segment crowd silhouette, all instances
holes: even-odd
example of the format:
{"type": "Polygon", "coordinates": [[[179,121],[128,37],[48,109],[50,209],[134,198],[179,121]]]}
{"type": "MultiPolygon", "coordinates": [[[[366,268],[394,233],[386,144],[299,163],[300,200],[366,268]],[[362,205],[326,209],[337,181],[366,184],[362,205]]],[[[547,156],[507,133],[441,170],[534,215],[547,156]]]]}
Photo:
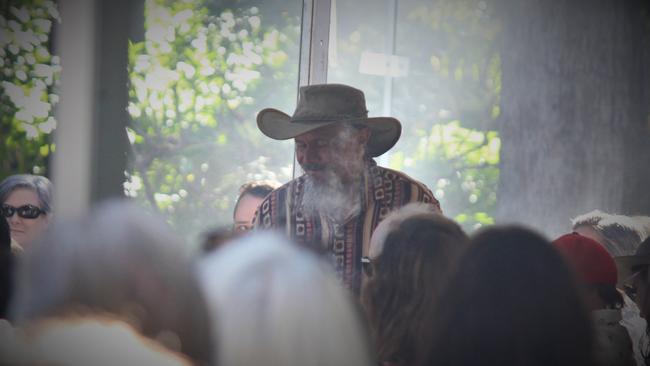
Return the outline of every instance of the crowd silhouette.
{"type": "Polygon", "coordinates": [[[575,218],[573,231],[551,242],[541,234],[521,226],[489,226],[468,237],[459,225],[428,205],[413,203],[391,212],[374,231],[367,256],[362,258],[362,289],[358,295],[343,285],[327,254],[295,243],[280,232],[231,229],[218,246],[191,251],[164,221],[127,200],[108,201],[95,207],[86,217],[75,220],[51,220],[55,213],[48,197],[29,182],[45,182],[45,193],[52,189],[44,177],[22,176],[7,178],[0,186],[3,216],[0,220],[1,299],[0,344],[1,364],[18,365],[56,364],[61,365],[380,365],[650,365],[647,328],[644,320],[650,310],[648,270],[650,263],[650,241],[644,221],[597,212],[599,219],[575,218]],[[617,237],[613,226],[626,233],[617,237]],[[621,217],[626,224],[610,224],[621,217]],[[23,222],[40,218],[44,223],[23,222]]]}

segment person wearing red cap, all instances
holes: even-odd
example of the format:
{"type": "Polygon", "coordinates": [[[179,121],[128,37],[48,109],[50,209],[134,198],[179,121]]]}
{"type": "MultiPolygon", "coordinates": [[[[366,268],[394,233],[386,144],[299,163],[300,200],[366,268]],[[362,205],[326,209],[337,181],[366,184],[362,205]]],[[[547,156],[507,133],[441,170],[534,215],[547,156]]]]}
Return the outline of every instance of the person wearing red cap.
{"type": "Polygon", "coordinates": [[[596,339],[596,359],[599,365],[635,365],[634,354],[631,340],[627,330],[620,323],[622,319],[621,312],[624,302],[621,294],[616,287],[618,276],[616,264],[612,257],[604,247],[594,240],[574,232],[560,237],[553,242],[553,246],[558,250],[573,269],[579,282],[582,286],[583,292],[587,305],[592,312],[596,339]]]}

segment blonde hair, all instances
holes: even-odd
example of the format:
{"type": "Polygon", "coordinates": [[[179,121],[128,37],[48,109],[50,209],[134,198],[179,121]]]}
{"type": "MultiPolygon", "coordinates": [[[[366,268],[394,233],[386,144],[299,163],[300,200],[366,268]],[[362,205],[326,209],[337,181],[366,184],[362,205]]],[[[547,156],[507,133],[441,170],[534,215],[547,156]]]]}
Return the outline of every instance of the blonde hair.
{"type": "Polygon", "coordinates": [[[413,203],[410,203],[388,214],[377,226],[374,230],[371,237],[369,252],[369,258],[376,258],[382,253],[384,244],[388,235],[398,229],[402,222],[412,217],[420,215],[426,215],[438,212],[435,206],[422,203],[417,202],[413,203]]]}
{"type": "Polygon", "coordinates": [[[291,366],[314,365],[332,366],[347,365],[371,365],[367,338],[358,315],[354,310],[348,295],[335,278],[331,269],[309,252],[265,231],[246,237],[206,257],[200,266],[200,276],[210,310],[218,321],[213,328],[216,335],[214,349],[218,349],[217,364],[224,366],[265,364],[291,366]]]}

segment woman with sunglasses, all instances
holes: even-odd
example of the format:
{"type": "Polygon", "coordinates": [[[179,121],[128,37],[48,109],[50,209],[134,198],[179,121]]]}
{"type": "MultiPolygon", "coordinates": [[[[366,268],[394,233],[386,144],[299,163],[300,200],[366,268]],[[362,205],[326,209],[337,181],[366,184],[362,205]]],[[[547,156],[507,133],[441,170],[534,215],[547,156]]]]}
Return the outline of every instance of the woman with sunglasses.
{"type": "Polygon", "coordinates": [[[51,219],[52,213],[51,201],[52,193],[52,184],[46,177],[35,175],[22,174],[9,176],[0,183],[0,211],[9,223],[11,235],[12,239],[23,247],[27,245],[47,227],[51,219]]]}

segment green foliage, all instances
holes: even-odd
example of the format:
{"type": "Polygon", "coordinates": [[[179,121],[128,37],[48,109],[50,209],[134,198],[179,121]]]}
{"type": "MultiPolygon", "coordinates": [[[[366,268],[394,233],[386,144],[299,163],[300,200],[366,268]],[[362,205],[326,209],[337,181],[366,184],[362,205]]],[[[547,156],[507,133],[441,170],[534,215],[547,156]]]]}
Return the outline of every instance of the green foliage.
{"type": "Polygon", "coordinates": [[[54,21],[60,21],[58,11],[54,1],[11,1],[2,4],[8,11],[0,16],[0,158],[0,178],[17,173],[29,173],[46,174],[47,161],[54,147],[50,142],[50,133],[57,127],[52,107],[59,101],[55,89],[61,69],[58,57],[50,54],[50,32],[54,21]]]}
{"type": "Polygon", "coordinates": [[[145,12],[145,40],[129,45],[130,102],[128,108],[133,120],[128,132],[132,147],[131,163],[125,188],[128,195],[136,197],[153,209],[161,212],[186,236],[196,235],[209,226],[226,225],[232,222],[232,207],[239,185],[251,179],[272,179],[284,182],[290,178],[291,153],[289,145],[277,143],[273,150],[262,149],[262,144],[270,141],[257,130],[255,116],[261,106],[282,105],[294,100],[297,75],[297,63],[298,18],[287,18],[283,27],[265,25],[257,7],[216,9],[214,5],[208,10],[201,1],[169,2],[147,0],[145,12]],[[269,152],[260,158],[260,151],[269,152]]]}
{"type": "MultiPolygon", "coordinates": [[[[145,13],[145,40],[129,44],[129,111],[133,120],[128,131],[132,149],[125,187],[126,193],[166,216],[188,238],[208,227],[230,223],[236,191],[243,182],[255,179],[274,179],[283,182],[291,178],[291,143],[271,141],[257,130],[255,113],[267,105],[290,111],[294,105],[297,74],[300,5],[291,11],[268,13],[259,8],[290,7],[290,3],[235,0],[222,2],[146,0],[145,13]]],[[[401,7],[396,54],[410,57],[409,76],[394,78],[391,110],[404,124],[402,140],[380,163],[406,172],[429,185],[440,200],[445,212],[469,229],[492,223],[499,172],[499,137],[496,131],[500,113],[501,63],[494,43],[501,29],[486,2],[475,0],[434,0],[401,7]]],[[[10,1],[0,20],[0,177],[19,172],[46,173],[48,159],[55,147],[50,141],[50,132],[57,126],[52,111],[57,102],[56,86],[60,73],[59,58],[49,53],[52,23],[60,21],[56,6],[51,0],[10,1]]],[[[365,91],[370,112],[381,114],[384,77],[358,74],[361,51],[384,52],[386,29],[364,24],[364,6],[377,7],[372,1],[360,2],[337,2],[338,12],[359,20],[355,31],[339,31],[338,46],[330,61],[329,80],[356,85],[365,91]]]]}
{"type": "Polygon", "coordinates": [[[436,182],[432,188],[448,214],[455,218],[468,230],[495,223],[492,217],[496,203],[496,190],[498,184],[500,143],[496,122],[500,114],[501,74],[500,56],[496,48],[495,40],[500,31],[500,24],[492,17],[487,2],[479,0],[461,0],[457,1],[433,1],[428,4],[423,4],[409,12],[407,18],[425,27],[434,42],[420,51],[430,55],[428,68],[414,70],[423,84],[431,87],[429,92],[439,104],[433,108],[434,114],[413,116],[418,126],[426,130],[426,124],[433,124],[426,134],[418,139],[418,143],[403,148],[413,156],[412,170],[420,173],[427,182],[436,182]]]}
{"type": "MultiPolygon", "coordinates": [[[[500,144],[497,121],[500,115],[501,75],[501,60],[495,43],[502,27],[493,14],[489,3],[479,0],[429,0],[399,3],[394,54],[409,59],[408,74],[391,78],[392,96],[389,111],[403,123],[402,138],[381,163],[406,172],[429,186],[440,201],[445,214],[456,218],[468,231],[491,223],[496,201],[496,192],[499,176],[499,154],[500,144]]],[[[386,50],[388,27],[386,23],[362,14],[356,8],[370,8],[378,5],[369,0],[353,4],[337,2],[337,13],[359,21],[352,30],[339,29],[338,46],[333,57],[335,62],[330,69],[330,80],[351,83],[366,91],[369,112],[378,115],[385,111],[384,96],[386,81],[384,76],[364,74],[360,66],[362,52],[394,53],[386,50]]]]}

